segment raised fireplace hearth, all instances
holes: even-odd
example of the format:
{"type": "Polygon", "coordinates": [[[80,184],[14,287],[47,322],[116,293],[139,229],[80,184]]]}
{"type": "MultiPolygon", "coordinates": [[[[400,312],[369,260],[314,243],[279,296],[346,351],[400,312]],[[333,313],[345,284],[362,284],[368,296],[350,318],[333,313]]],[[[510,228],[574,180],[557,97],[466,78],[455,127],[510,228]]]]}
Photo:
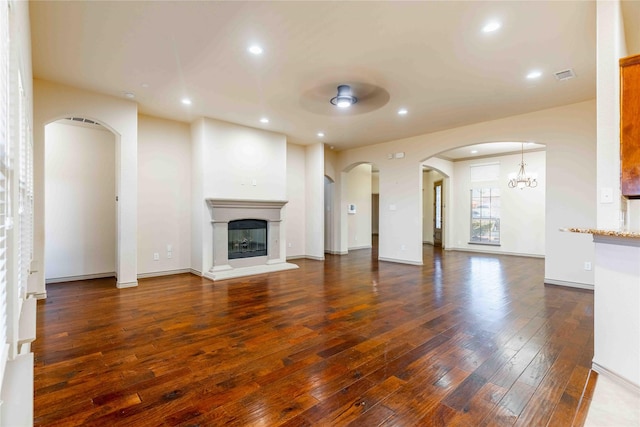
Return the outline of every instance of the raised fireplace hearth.
{"type": "Polygon", "coordinates": [[[298,268],[298,265],[286,263],[283,228],[281,224],[282,220],[282,208],[288,202],[279,201],[217,199],[206,199],[211,218],[212,232],[212,267],[203,275],[213,280],[217,280],[298,268]]]}

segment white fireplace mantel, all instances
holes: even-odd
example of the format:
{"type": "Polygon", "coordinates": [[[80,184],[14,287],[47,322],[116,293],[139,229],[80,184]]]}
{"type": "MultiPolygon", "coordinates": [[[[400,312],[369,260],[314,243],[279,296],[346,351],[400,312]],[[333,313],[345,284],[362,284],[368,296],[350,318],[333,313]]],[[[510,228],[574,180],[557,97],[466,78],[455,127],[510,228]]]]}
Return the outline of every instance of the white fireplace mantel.
{"type": "Polygon", "coordinates": [[[284,230],[281,226],[282,218],[282,209],[288,201],[274,200],[205,199],[210,213],[212,227],[213,257],[212,268],[203,275],[213,281],[298,268],[295,264],[287,263],[284,245],[284,230]],[[257,219],[267,221],[267,256],[228,260],[228,222],[241,219],[257,219]]]}

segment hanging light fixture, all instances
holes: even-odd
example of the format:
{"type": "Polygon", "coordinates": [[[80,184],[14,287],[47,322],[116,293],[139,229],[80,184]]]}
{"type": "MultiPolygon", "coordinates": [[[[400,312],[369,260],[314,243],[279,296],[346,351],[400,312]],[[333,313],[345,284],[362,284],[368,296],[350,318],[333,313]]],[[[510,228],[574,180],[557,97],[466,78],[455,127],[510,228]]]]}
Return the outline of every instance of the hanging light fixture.
{"type": "Polygon", "coordinates": [[[527,174],[525,170],[525,165],[523,156],[524,150],[524,144],[522,144],[521,151],[521,159],[520,166],[519,170],[517,174],[510,174],[509,177],[508,188],[516,188],[523,189],[526,187],[533,188],[537,187],[538,183],[535,174],[527,174]]]}
{"type": "Polygon", "coordinates": [[[338,92],[336,97],[335,97],[330,100],[331,104],[335,105],[340,108],[347,108],[354,104],[358,101],[356,97],[352,95],[351,89],[349,85],[339,85],[337,88],[338,92]]]}

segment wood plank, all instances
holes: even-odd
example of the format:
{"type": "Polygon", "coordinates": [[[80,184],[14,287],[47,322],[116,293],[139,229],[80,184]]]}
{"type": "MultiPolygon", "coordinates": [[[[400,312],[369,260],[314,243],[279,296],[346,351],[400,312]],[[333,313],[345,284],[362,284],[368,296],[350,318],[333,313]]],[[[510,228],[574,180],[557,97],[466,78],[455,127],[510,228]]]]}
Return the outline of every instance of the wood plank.
{"type": "Polygon", "coordinates": [[[296,260],[300,269],[214,283],[189,274],[142,279],[137,288],[118,290],[111,278],[48,285],[46,301],[38,301],[37,338],[32,347],[36,357],[34,389],[35,426],[112,425],[161,426],[194,425],[277,425],[294,426],[329,425],[540,425],[584,422],[590,397],[587,391],[596,380],[589,370],[593,351],[593,293],[544,285],[544,263],[540,259],[443,251],[426,245],[423,267],[377,262],[376,247],[342,256],[327,255],[326,261],[296,260]],[[482,267],[483,275],[471,275],[472,267],[482,267]],[[434,265],[438,262],[442,267],[436,279],[434,265]]]}

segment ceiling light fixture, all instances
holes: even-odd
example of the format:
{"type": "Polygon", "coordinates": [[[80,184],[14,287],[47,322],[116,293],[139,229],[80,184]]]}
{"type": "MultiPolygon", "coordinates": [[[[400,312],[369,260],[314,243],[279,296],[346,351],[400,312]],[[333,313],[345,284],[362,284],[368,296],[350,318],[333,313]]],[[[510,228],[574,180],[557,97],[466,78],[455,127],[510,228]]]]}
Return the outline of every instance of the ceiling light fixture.
{"type": "Polygon", "coordinates": [[[404,108],[400,108],[402,109],[399,109],[397,113],[399,114],[397,115],[406,115],[408,112],[408,110],[404,108]]]}
{"type": "Polygon", "coordinates": [[[471,150],[471,154],[477,154],[478,152],[478,150],[471,150]]]}
{"type": "Polygon", "coordinates": [[[509,174],[509,178],[508,185],[509,188],[516,188],[523,189],[526,187],[533,188],[537,187],[538,183],[536,178],[536,174],[527,174],[525,170],[525,164],[523,159],[524,145],[522,143],[521,152],[521,161],[519,170],[517,174],[509,174]]]}
{"type": "Polygon", "coordinates": [[[531,71],[527,76],[526,75],[527,79],[534,79],[538,78],[543,74],[539,71],[535,70],[536,71],[531,71]]]}
{"type": "Polygon", "coordinates": [[[497,21],[492,21],[485,25],[482,30],[483,32],[488,33],[493,32],[501,28],[501,23],[497,21]]]}
{"type": "Polygon", "coordinates": [[[192,101],[188,98],[184,98],[180,101],[185,105],[191,105],[192,103],[192,101]]]}
{"type": "Polygon", "coordinates": [[[263,48],[257,45],[253,45],[248,48],[248,50],[249,52],[255,55],[259,55],[263,53],[263,48]]]}
{"type": "Polygon", "coordinates": [[[351,89],[349,85],[339,85],[337,88],[337,96],[331,99],[330,103],[340,108],[347,108],[354,104],[358,101],[356,97],[352,95],[351,89]]]}
{"type": "Polygon", "coordinates": [[[260,122],[263,123],[269,123],[269,119],[265,117],[264,117],[260,119],[260,122]]]}
{"type": "Polygon", "coordinates": [[[135,94],[131,92],[126,92],[125,91],[124,96],[129,99],[133,99],[135,98],[135,94]]]}
{"type": "Polygon", "coordinates": [[[322,132],[318,132],[317,135],[317,136],[321,138],[325,136],[326,135],[322,132]]]}

